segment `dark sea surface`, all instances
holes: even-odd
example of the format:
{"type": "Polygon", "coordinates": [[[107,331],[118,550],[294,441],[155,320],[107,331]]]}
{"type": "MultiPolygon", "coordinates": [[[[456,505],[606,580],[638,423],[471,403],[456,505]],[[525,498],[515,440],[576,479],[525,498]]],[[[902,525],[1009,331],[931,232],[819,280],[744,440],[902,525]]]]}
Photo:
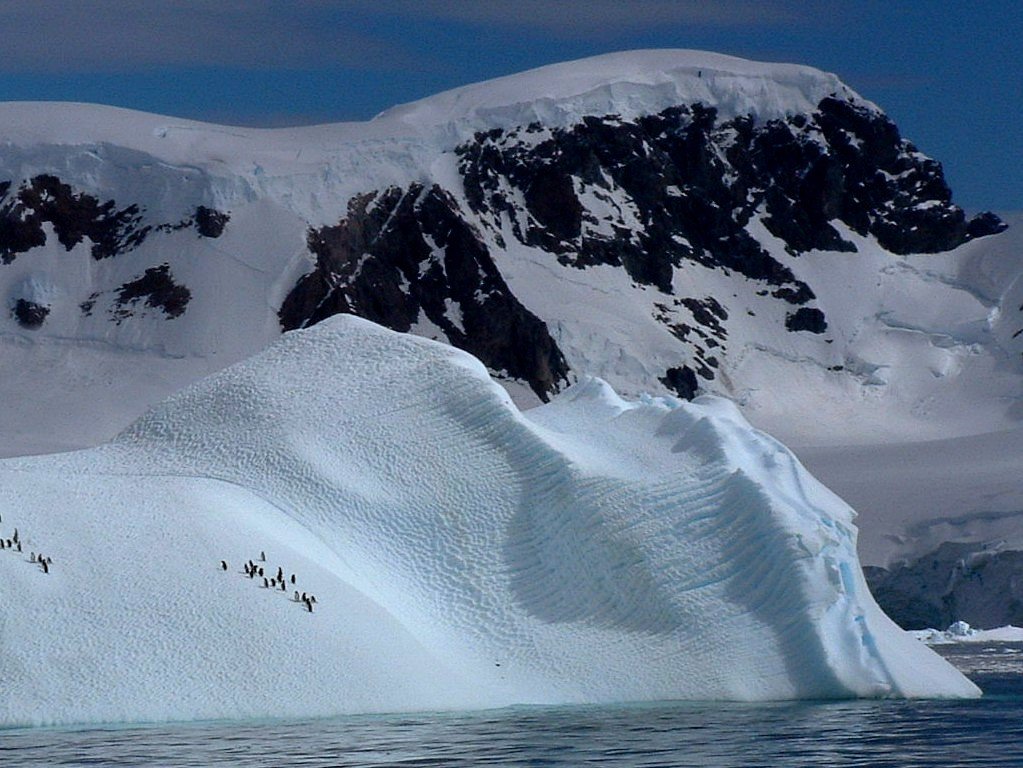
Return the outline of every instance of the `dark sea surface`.
{"type": "Polygon", "coordinates": [[[516,708],[470,713],[342,717],[322,720],[248,722],[213,722],[141,726],[0,730],[0,767],[29,766],[246,766],[623,766],[628,767],[713,766],[1023,766],[1023,647],[1020,643],[938,648],[986,690],[983,699],[968,701],[859,701],[756,704],[667,703],[611,706],[516,708]]]}

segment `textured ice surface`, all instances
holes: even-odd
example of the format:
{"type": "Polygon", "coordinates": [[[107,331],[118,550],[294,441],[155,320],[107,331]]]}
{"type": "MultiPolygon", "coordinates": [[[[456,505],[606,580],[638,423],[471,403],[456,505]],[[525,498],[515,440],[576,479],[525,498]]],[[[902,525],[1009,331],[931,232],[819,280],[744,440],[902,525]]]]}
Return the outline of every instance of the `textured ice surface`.
{"type": "Polygon", "coordinates": [[[153,409],[110,444],[91,450],[0,462],[0,533],[9,538],[17,527],[24,552],[0,551],[0,724],[300,715],[617,700],[976,695],[973,685],[880,613],[866,589],[856,556],[852,510],[807,474],[783,445],[749,427],[729,401],[625,401],[599,380],[585,380],[545,407],[521,415],[476,359],[440,344],[390,332],[351,316],[338,316],[307,331],[291,333],[261,355],[206,379],[153,409]],[[243,574],[243,564],[266,551],[266,576],[296,573],[296,584],[275,592],[243,574]],[[317,595],[314,614],[292,599],[295,589],[317,595]],[[47,574],[29,559],[37,551],[53,559],[47,574]]]}

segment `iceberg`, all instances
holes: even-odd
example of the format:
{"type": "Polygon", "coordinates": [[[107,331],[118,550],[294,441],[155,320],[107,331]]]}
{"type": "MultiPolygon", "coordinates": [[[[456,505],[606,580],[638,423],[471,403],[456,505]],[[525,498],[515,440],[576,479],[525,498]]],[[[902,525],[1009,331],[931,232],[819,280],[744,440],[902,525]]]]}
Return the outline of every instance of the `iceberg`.
{"type": "Polygon", "coordinates": [[[0,600],[0,725],[306,716],[389,711],[482,708],[508,705],[679,699],[722,700],[852,697],[970,697],[980,691],[941,658],[886,618],[867,591],[857,557],[853,510],[809,475],[783,445],[750,427],[729,400],[623,399],[598,379],[584,379],[547,405],[521,413],[477,359],[445,345],[389,331],[353,316],[339,316],[289,335],[257,356],[202,380],[153,408],[111,442],[89,450],[0,461],[0,600]]]}

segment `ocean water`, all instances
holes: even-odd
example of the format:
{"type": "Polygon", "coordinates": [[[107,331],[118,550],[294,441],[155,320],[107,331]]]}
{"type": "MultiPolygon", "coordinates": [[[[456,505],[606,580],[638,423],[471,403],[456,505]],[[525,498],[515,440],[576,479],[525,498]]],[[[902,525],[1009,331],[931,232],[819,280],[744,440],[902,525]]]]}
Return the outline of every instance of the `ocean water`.
{"type": "Polygon", "coordinates": [[[212,722],[131,727],[16,729],[0,731],[0,767],[15,768],[22,766],[246,766],[575,766],[598,765],[631,767],[732,766],[1023,766],[1023,647],[1002,645],[942,650],[981,685],[987,695],[976,701],[859,701],[756,704],[663,703],[633,706],[533,707],[480,712],[348,717],[306,721],[212,722]]]}

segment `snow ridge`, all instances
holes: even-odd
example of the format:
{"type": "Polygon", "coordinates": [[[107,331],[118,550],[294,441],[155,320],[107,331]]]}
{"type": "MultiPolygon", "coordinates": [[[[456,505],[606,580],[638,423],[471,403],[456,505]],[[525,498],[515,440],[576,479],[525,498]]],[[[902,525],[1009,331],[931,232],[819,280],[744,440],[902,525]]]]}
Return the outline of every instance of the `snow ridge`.
{"type": "Polygon", "coordinates": [[[806,66],[757,62],[705,51],[685,50],[641,50],[607,54],[577,61],[556,64],[455,89],[388,110],[375,117],[374,122],[398,122],[417,127],[438,127],[456,143],[470,137],[474,131],[518,127],[537,121],[548,127],[563,127],[577,123],[583,116],[616,114],[625,119],[654,114],[674,105],[700,103],[717,109],[722,120],[751,114],[757,122],[813,112],[820,100],[831,94],[876,108],[831,74],[806,66]]]}

